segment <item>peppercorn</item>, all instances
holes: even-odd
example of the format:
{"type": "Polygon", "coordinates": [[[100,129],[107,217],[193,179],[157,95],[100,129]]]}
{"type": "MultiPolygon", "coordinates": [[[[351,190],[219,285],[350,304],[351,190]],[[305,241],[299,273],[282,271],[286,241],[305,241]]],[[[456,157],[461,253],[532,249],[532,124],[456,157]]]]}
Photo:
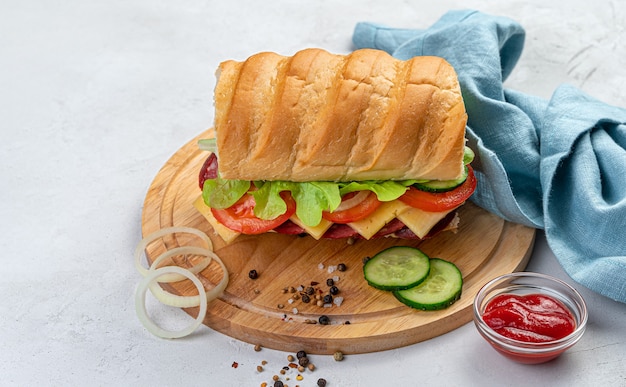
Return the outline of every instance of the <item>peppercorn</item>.
{"type": "Polygon", "coordinates": [[[343,357],[343,353],[339,351],[336,351],[333,356],[334,360],[337,361],[342,361],[344,356],[343,357]]]}
{"type": "Polygon", "coordinates": [[[320,387],[325,387],[326,385],[326,380],[323,378],[319,378],[317,382],[317,386],[320,387]]]}
{"type": "Polygon", "coordinates": [[[339,290],[337,286],[333,286],[329,289],[329,293],[332,295],[335,295],[339,293],[339,290]]]}
{"type": "Polygon", "coordinates": [[[330,324],[330,320],[328,316],[324,315],[323,315],[318,318],[318,322],[322,325],[326,325],[330,324]]]}
{"type": "Polygon", "coordinates": [[[347,265],[346,267],[345,263],[341,263],[337,265],[337,270],[343,272],[347,270],[347,265]]]}
{"type": "Polygon", "coordinates": [[[299,359],[305,357],[307,357],[307,353],[303,350],[301,350],[296,353],[296,357],[299,359]]]}
{"type": "Polygon", "coordinates": [[[284,385],[282,381],[278,380],[274,382],[274,387],[284,387],[284,385]]]}
{"type": "Polygon", "coordinates": [[[296,359],[292,356],[294,355],[291,355],[291,354],[287,356],[287,360],[290,362],[294,361],[296,359]]]}
{"type": "Polygon", "coordinates": [[[254,269],[253,269],[249,271],[248,275],[250,279],[257,279],[259,275],[258,272],[254,269]]]}
{"type": "Polygon", "coordinates": [[[326,281],[327,286],[332,286],[334,285],[334,281],[333,278],[328,278],[326,281]]]}
{"type": "Polygon", "coordinates": [[[333,302],[333,298],[331,294],[328,294],[323,297],[323,303],[325,304],[329,304],[333,302]]]}
{"type": "Polygon", "coordinates": [[[306,288],[305,291],[306,294],[309,295],[309,296],[314,294],[315,290],[312,286],[310,286],[306,288]]]}
{"type": "Polygon", "coordinates": [[[299,365],[304,367],[308,365],[309,361],[308,357],[304,356],[305,357],[300,357],[298,361],[299,365]]]}
{"type": "Polygon", "coordinates": [[[304,293],[301,297],[301,301],[304,303],[308,303],[310,302],[310,298],[309,295],[305,294],[304,293]]]}

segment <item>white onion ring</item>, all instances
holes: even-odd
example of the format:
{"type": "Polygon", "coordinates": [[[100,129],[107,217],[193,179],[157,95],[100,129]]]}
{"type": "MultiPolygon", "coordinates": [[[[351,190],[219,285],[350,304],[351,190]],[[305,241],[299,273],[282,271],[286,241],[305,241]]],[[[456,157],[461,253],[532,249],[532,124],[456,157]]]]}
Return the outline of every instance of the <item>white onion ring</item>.
{"type": "Polygon", "coordinates": [[[150,271],[139,284],[136,291],[135,302],[136,312],[140,321],[150,332],[157,336],[164,338],[178,338],[186,336],[190,334],[201,325],[207,312],[208,304],[208,300],[207,293],[204,292],[204,288],[197,276],[188,270],[177,266],[167,266],[150,271]],[[199,310],[194,322],[184,329],[177,331],[172,331],[166,330],[156,325],[148,316],[145,305],[145,298],[147,290],[161,275],[173,273],[186,277],[192,281],[199,291],[199,310]]]}
{"type": "MultiPolygon", "coordinates": [[[[153,242],[157,239],[169,234],[178,233],[187,233],[195,235],[202,239],[207,245],[207,249],[212,252],[213,248],[212,242],[206,234],[197,229],[188,227],[176,226],[164,228],[154,232],[143,238],[137,246],[134,253],[135,261],[135,265],[138,271],[144,276],[148,274],[148,270],[143,267],[141,263],[141,258],[149,244],[153,242]]],[[[206,267],[210,263],[210,259],[203,268],[198,270],[199,271],[206,267]]],[[[200,264],[200,265],[204,263],[204,259],[200,264]]],[[[183,252],[178,254],[184,254],[183,252]]]]}
{"type": "MultiPolygon", "coordinates": [[[[158,268],[161,262],[174,256],[188,254],[205,256],[205,258],[191,267],[185,268],[195,274],[197,274],[208,266],[212,259],[217,259],[217,255],[211,250],[199,247],[191,246],[184,246],[180,247],[177,247],[167,251],[158,256],[152,263],[149,269],[147,270],[142,267],[142,275],[147,275],[149,271],[158,268]]],[[[165,275],[157,282],[164,283],[168,283],[181,281],[185,278],[175,273],[170,273],[170,275],[165,275]]]]}
{"type": "Polygon", "coordinates": [[[334,212],[347,210],[356,206],[362,202],[369,196],[370,192],[370,191],[365,190],[363,191],[359,191],[356,195],[351,198],[341,202],[339,206],[334,210],[336,211],[334,212]]]}
{"type": "MultiPolygon", "coordinates": [[[[168,305],[182,308],[199,306],[201,302],[202,296],[198,295],[194,296],[181,296],[173,294],[162,289],[156,282],[165,282],[161,280],[158,281],[153,281],[149,287],[154,296],[162,303],[168,305]]],[[[194,248],[195,253],[199,255],[211,255],[216,262],[221,266],[223,273],[221,281],[212,289],[205,292],[203,287],[202,292],[206,295],[208,302],[210,302],[219,297],[223,292],[228,284],[229,278],[228,272],[225,266],[219,257],[213,252],[209,250],[200,248],[194,248]]],[[[154,262],[151,267],[150,272],[157,270],[154,262]]],[[[195,275],[191,270],[185,269],[195,275]]],[[[161,256],[154,261],[156,262],[161,256]]],[[[168,267],[176,267],[174,266],[165,266],[168,267]]],[[[188,248],[192,248],[191,246],[187,246],[188,248]]],[[[163,256],[168,253],[164,253],[163,256]]]]}

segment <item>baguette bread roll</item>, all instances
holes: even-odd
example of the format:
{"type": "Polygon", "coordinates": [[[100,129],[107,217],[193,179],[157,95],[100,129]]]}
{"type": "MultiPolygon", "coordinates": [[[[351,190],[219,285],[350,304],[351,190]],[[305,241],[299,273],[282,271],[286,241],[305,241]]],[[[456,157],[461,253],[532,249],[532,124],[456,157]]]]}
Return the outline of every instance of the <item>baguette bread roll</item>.
{"type": "Polygon", "coordinates": [[[215,126],[220,175],[226,179],[257,180],[317,181],[397,180],[410,179],[451,180],[462,175],[467,116],[455,71],[444,59],[436,57],[416,57],[407,61],[398,60],[383,51],[368,49],[357,50],[348,55],[335,55],[320,49],[306,49],[288,57],[268,52],[255,54],[243,62],[227,61],[219,65],[215,96],[215,126]]]}

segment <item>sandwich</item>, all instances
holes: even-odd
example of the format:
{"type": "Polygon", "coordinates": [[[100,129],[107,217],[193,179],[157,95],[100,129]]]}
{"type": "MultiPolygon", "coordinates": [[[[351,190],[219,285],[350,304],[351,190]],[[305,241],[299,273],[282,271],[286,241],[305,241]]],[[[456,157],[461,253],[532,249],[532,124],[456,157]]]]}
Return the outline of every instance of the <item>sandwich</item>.
{"type": "Polygon", "coordinates": [[[351,238],[368,239],[386,237],[426,239],[443,230],[456,230],[459,220],[457,210],[475,191],[476,181],[470,162],[475,154],[466,146],[465,131],[467,116],[456,73],[449,63],[440,57],[423,56],[401,61],[380,50],[362,49],[346,55],[336,55],[321,49],[305,49],[289,57],[270,52],[256,54],[243,61],[230,60],[221,63],[216,73],[214,137],[200,140],[199,148],[208,151],[206,160],[199,173],[199,185],[202,193],[193,204],[227,244],[243,234],[260,234],[272,232],[310,236],[314,238],[351,238]]]}

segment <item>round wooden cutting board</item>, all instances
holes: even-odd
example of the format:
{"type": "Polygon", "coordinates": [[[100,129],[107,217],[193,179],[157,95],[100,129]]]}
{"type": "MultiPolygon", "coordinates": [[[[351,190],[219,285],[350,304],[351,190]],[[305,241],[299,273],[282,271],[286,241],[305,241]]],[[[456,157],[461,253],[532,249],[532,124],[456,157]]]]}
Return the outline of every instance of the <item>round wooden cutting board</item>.
{"type": "MultiPolygon", "coordinates": [[[[198,186],[198,172],[208,153],[198,150],[197,139],[211,136],[208,130],[185,145],[173,155],[157,174],[146,196],[142,218],[142,231],[144,236],[168,226],[185,226],[197,228],[208,234],[214,243],[216,253],[221,257],[228,269],[230,280],[223,296],[211,303],[204,323],[213,329],[243,341],[279,350],[294,352],[303,349],[312,354],[331,354],[338,350],[347,354],[379,351],[410,345],[448,332],[472,320],[471,306],[475,295],[484,283],[496,276],[524,269],[531,253],[535,235],[535,229],[507,222],[470,203],[460,209],[461,224],[457,233],[447,232],[423,242],[383,239],[348,243],[344,240],[317,240],[313,238],[274,234],[240,237],[227,246],[213,231],[208,223],[192,205],[201,192],[198,186]],[[442,258],[454,262],[463,273],[464,283],[461,299],[446,310],[430,312],[414,310],[402,304],[390,293],[371,288],[363,278],[362,267],[363,258],[373,255],[383,249],[395,245],[417,246],[429,256],[442,258]],[[326,279],[338,276],[337,286],[344,301],[338,306],[326,307],[291,299],[294,294],[285,289],[312,286],[327,293],[326,279]],[[329,273],[328,268],[344,262],[348,270],[329,273]],[[322,314],[328,316],[331,322],[328,326],[315,323],[322,314]],[[252,268],[258,271],[259,277],[253,280],[247,275],[252,268]]],[[[166,250],[183,245],[200,243],[187,234],[175,234],[151,244],[145,253],[150,261],[166,250]]],[[[215,262],[200,273],[201,280],[209,289],[221,279],[221,270],[215,262]]],[[[193,284],[184,281],[170,285],[168,290],[187,295],[198,294],[193,284]]],[[[186,312],[195,317],[198,308],[189,308],[186,312]]]]}

